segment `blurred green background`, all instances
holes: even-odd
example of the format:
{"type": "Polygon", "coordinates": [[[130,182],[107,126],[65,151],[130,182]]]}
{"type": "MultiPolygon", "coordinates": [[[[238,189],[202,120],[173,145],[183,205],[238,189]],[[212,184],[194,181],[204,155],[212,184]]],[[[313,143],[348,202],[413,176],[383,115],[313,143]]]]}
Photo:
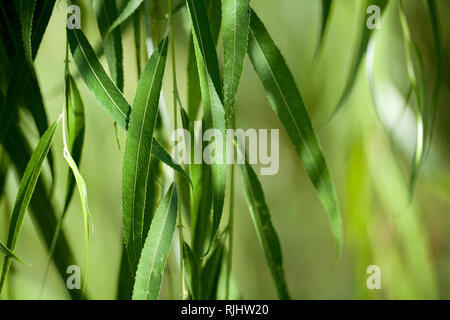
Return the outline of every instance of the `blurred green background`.
{"type": "MultiPolygon", "coordinates": [[[[438,0],[444,50],[444,68],[437,120],[431,151],[421,171],[412,202],[409,198],[407,180],[409,162],[415,143],[415,127],[412,110],[401,111],[408,83],[400,25],[394,0],[383,15],[381,30],[376,32],[375,69],[377,93],[382,105],[382,117],[378,116],[369,91],[364,63],[360,70],[354,90],[342,109],[329,124],[325,124],[342,92],[355,50],[361,12],[365,11],[360,0],[336,1],[322,52],[313,64],[320,26],[320,0],[252,0],[252,4],[286,59],[305,101],[320,138],[339,198],[344,224],[344,254],[335,262],[335,247],[325,212],[283,128],[269,105],[261,84],[247,57],[236,107],[238,128],[280,128],[280,165],[278,175],[260,177],[274,224],[281,241],[286,276],[292,299],[418,299],[450,298],[450,119],[449,30],[450,1],[438,0]],[[381,269],[381,290],[368,290],[366,269],[369,265],[378,265],[381,269]],[[393,144],[390,140],[386,126],[392,128],[393,144]]],[[[121,254],[121,184],[123,151],[115,143],[113,122],[101,108],[80,79],[78,85],[85,104],[87,124],[81,169],[88,186],[89,203],[94,226],[90,240],[87,291],[93,299],[114,299],[116,294],[121,254]]],[[[233,277],[244,299],[277,299],[275,287],[251,221],[240,184],[240,178],[237,174],[233,277]]],[[[40,48],[35,65],[50,120],[55,120],[61,109],[63,94],[65,30],[65,3],[61,0],[56,7],[40,48]]],[[[41,238],[27,216],[16,252],[23,259],[33,264],[29,267],[15,263],[10,277],[11,287],[8,298],[37,299],[42,281],[47,257],[41,238]]],[[[433,80],[433,51],[431,32],[422,0],[403,1],[412,33],[424,58],[427,79],[433,80]]],[[[178,83],[183,100],[185,97],[185,76],[188,42],[187,16],[184,8],[175,16],[178,83]]],[[[84,248],[81,208],[76,194],[64,224],[64,229],[82,266],[84,248]]],[[[124,30],[125,96],[131,103],[137,82],[135,57],[132,28],[124,30]]],[[[67,169],[62,152],[62,137],[58,131],[53,150],[56,159],[57,183],[54,198],[56,208],[62,208],[64,197],[67,169]]],[[[99,43],[100,38],[90,0],[82,2],[82,27],[92,44],[99,43]]],[[[62,281],[52,267],[42,298],[68,298],[62,281]]],[[[2,212],[11,210],[17,190],[17,179],[8,179],[8,199],[0,203],[2,212]]],[[[164,84],[165,102],[171,106],[171,67],[168,62],[164,84]]],[[[8,222],[5,214],[1,214],[0,238],[6,239],[8,222]]],[[[31,136],[37,135],[30,119],[24,123],[31,136]]],[[[121,132],[120,139],[124,147],[125,137],[121,132]]],[[[73,63],[70,70],[77,73],[73,63]]]]}

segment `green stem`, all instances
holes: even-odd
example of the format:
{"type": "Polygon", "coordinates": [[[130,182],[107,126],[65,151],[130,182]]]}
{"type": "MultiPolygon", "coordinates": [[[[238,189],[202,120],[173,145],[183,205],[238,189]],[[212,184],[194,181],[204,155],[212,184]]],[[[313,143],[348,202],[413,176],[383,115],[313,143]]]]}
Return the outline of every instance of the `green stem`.
{"type": "MultiPolygon", "coordinates": [[[[235,202],[234,177],[235,167],[232,163],[231,167],[230,182],[230,187],[229,210],[229,219],[227,228],[228,230],[228,252],[227,267],[226,282],[225,295],[225,299],[229,299],[230,282],[232,265],[233,243],[233,236],[234,214],[234,200],[235,202]]],[[[232,127],[235,128],[235,117],[233,113],[232,118],[232,127]]]]}

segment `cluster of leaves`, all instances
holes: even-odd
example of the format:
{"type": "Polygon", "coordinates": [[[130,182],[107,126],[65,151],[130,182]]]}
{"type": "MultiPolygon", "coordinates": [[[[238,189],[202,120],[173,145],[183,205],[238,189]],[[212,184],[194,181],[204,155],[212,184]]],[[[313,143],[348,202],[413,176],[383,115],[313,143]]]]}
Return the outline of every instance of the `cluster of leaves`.
{"type": "MultiPolygon", "coordinates": [[[[247,0],[181,0],[173,5],[171,0],[166,7],[162,1],[129,0],[119,9],[114,1],[91,0],[102,39],[100,50],[94,50],[81,29],[67,29],[66,70],[64,76],[64,107],[58,120],[49,125],[33,63],[56,0],[16,0],[0,2],[2,20],[0,24],[2,70],[0,102],[0,140],[1,144],[0,189],[1,195],[8,168],[15,168],[21,180],[11,218],[7,243],[0,246],[0,252],[5,255],[0,290],[4,284],[13,259],[19,260],[14,253],[28,206],[49,250],[49,262],[53,260],[62,278],[68,265],[75,264],[72,252],[61,226],[76,185],[82,202],[86,251],[86,268],[90,218],[87,202],[87,187],[78,168],[82,154],[85,126],[84,106],[76,82],[78,75],[117,126],[127,132],[123,164],[122,189],[124,245],[119,280],[118,299],[157,299],[178,220],[181,284],[186,283],[189,299],[213,299],[218,297],[219,279],[226,275],[225,297],[229,297],[232,244],[234,169],[215,161],[212,165],[194,164],[183,167],[175,163],[166,150],[168,125],[164,101],[160,99],[168,50],[172,49],[175,128],[179,111],[183,127],[192,133],[194,120],[201,119],[206,127],[224,131],[235,124],[234,108],[246,53],[263,85],[271,106],[285,129],[327,213],[339,256],[342,249],[342,225],[337,200],[327,165],[305,103],[288,66],[268,31],[247,0]],[[63,126],[64,156],[70,169],[64,208],[59,215],[54,208],[51,189],[40,173],[46,158],[53,174],[52,141],[59,121],[63,126]],[[187,11],[191,27],[187,72],[187,109],[184,108],[177,90],[173,28],[174,14],[187,11]],[[131,20],[134,31],[139,79],[132,106],[123,95],[124,83],[122,33],[131,20]],[[19,108],[31,114],[41,138],[33,153],[20,126],[19,108]],[[224,229],[221,225],[228,179],[230,195],[229,221],[224,229]],[[220,66],[216,48],[220,35],[223,41],[224,65],[220,66]],[[175,170],[175,180],[170,182],[161,167],[161,162],[175,170]],[[142,34],[146,39],[148,59],[142,59],[142,34]],[[78,72],[72,76],[69,69],[69,51],[78,72]],[[105,55],[109,71],[105,70],[99,60],[101,54],[105,55]],[[190,242],[182,235],[189,229],[190,242]],[[146,25],[144,33],[141,27],[143,19],[146,25]]],[[[247,163],[239,166],[242,183],[250,214],[281,299],[290,299],[284,275],[280,243],[274,227],[261,184],[252,167],[247,163]]],[[[341,107],[350,93],[373,32],[365,27],[365,19],[361,19],[363,25],[357,51],[346,86],[336,109],[341,107]]],[[[439,28],[434,0],[427,0],[437,48],[439,53],[439,28]]],[[[407,54],[411,67],[411,85],[419,101],[424,101],[414,72],[419,55],[415,54],[416,60],[407,54]]],[[[332,0],[323,0],[321,43],[334,5],[332,0]]],[[[412,177],[413,181],[423,158],[423,148],[418,146],[412,177]]],[[[227,146],[214,142],[215,158],[222,158],[227,146]]],[[[407,48],[414,48],[405,20],[403,24],[407,48]]],[[[377,4],[384,10],[388,0],[367,0],[366,5],[377,4]]],[[[418,114],[424,119],[430,109],[419,103],[418,114]]],[[[82,292],[70,289],[69,294],[75,299],[82,297],[82,292]]],[[[406,19],[400,6],[402,21],[406,19]]],[[[430,135],[431,127],[424,134],[430,135]]]]}

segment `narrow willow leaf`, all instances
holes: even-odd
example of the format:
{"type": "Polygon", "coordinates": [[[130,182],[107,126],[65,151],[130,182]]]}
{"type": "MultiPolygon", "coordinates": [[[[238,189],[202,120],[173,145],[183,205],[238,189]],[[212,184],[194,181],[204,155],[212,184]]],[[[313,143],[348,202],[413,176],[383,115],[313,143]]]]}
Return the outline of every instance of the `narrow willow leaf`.
{"type": "Polygon", "coordinates": [[[231,122],[234,106],[243,69],[245,55],[247,51],[248,37],[248,29],[250,20],[249,7],[249,0],[222,0],[222,14],[224,57],[224,105],[227,123],[229,128],[231,122]]]}
{"type": "Polygon", "coordinates": [[[203,0],[204,6],[206,10],[211,32],[211,36],[216,47],[217,45],[218,39],[221,27],[222,17],[222,6],[221,1],[213,0],[203,0]]]}
{"type": "MultiPolygon", "coordinates": [[[[121,127],[126,130],[128,129],[129,114],[132,109],[120,91],[108,76],[100,63],[88,41],[85,37],[81,30],[73,29],[75,30],[68,30],[69,41],[76,65],[84,81],[88,88],[94,95],[102,106],[121,127]]],[[[171,157],[158,141],[155,138],[151,150],[154,155],[160,160],[179,172],[184,176],[188,178],[187,174],[180,166],[176,165],[171,157]]]]}
{"type": "Polygon", "coordinates": [[[125,246],[123,245],[122,251],[120,268],[119,275],[118,287],[117,296],[117,300],[131,300],[132,296],[133,286],[133,275],[131,274],[127,252],[125,246]]]}
{"type": "Polygon", "coordinates": [[[144,69],[139,81],[131,114],[127,136],[124,159],[123,170],[122,196],[123,198],[123,226],[124,238],[130,262],[130,267],[133,272],[136,270],[143,243],[143,222],[145,206],[146,192],[150,162],[154,129],[156,124],[161,87],[164,74],[168,42],[166,37],[154,52],[144,69]]]}
{"type": "Polygon", "coordinates": [[[110,115],[122,128],[127,129],[130,110],[130,106],[118,88],[108,76],[96,56],[94,51],[81,30],[77,29],[67,29],[67,34],[73,58],[83,79],[87,86],[94,95],[98,101],[106,110],[110,115]]]}
{"type": "Polygon", "coordinates": [[[129,0],[127,4],[123,10],[120,14],[111,25],[106,33],[105,38],[107,38],[111,33],[134,13],[139,7],[142,4],[143,0],[129,0]]]}
{"type": "Polygon", "coordinates": [[[133,300],[153,300],[158,299],[161,285],[162,276],[170,249],[172,242],[175,229],[177,214],[177,194],[176,187],[173,183],[163,199],[155,214],[146,240],[142,252],[136,274],[136,279],[133,291],[133,300]]]}
{"type": "MultiPolygon", "coordinates": [[[[32,216],[36,222],[46,246],[50,250],[53,240],[52,236],[57,224],[55,211],[42,179],[38,179],[30,204],[32,216]]],[[[28,162],[31,157],[31,153],[29,145],[22,131],[14,124],[6,136],[3,146],[11,161],[11,165],[15,168],[19,177],[24,175],[28,162]]],[[[56,242],[54,251],[55,253],[53,260],[61,278],[65,279],[67,275],[66,271],[68,265],[76,264],[74,257],[64,232],[62,232],[56,242]]],[[[68,293],[72,299],[81,299],[81,292],[78,290],[68,290],[68,293]]],[[[0,106],[2,105],[3,97],[0,91],[0,106]]]]}
{"type": "MultiPolygon", "coordinates": [[[[8,248],[13,251],[15,249],[22,226],[25,215],[39,177],[43,163],[51,146],[58,121],[55,121],[42,137],[29,161],[19,186],[15,204],[11,218],[10,223],[7,245],[8,248]]],[[[11,263],[11,257],[5,257],[3,265],[2,274],[0,282],[0,291],[1,291],[9,271],[11,263]]]]}
{"type": "MultiPolygon", "coordinates": [[[[74,161],[78,167],[80,164],[84,139],[85,125],[85,121],[84,106],[79,92],[75,82],[71,75],[66,76],[66,92],[67,90],[66,101],[67,127],[68,131],[68,150],[74,161]]],[[[68,178],[66,195],[63,212],[63,216],[67,210],[71,200],[75,186],[75,179],[70,173],[68,178]]]]}
{"type": "Polygon", "coordinates": [[[116,28],[112,33],[110,37],[106,38],[106,34],[108,29],[118,16],[118,12],[115,1],[93,0],[94,11],[97,18],[97,22],[103,41],[105,55],[109,68],[112,80],[116,84],[120,91],[123,91],[124,83],[123,60],[123,52],[122,47],[121,32],[120,28],[116,28]]]}
{"type": "Polygon", "coordinates": [[[194,46],[192,35],[190,35],[188,52],[187,65],[187,112],[190,119],[196,120],[199,110],[201,98],[201,94],[199,80],[199,76],[198,72],[194,46]]]}
{"type": "Polygon", "coordinates": [[[27,265],[24,261],[19,258],[10,250],[1,242],[0,243],[0,254],[4,255],[12,259],[14,259],[23,264],[27,265]]]}
{"type": "MultiPolygon", "coordinates": [[[[202,0],[187,0],[188,7],[193,31],[194,44],[197,40],[199,52],[201,53],[204,64],[214,86],[215,90],[219,97],[222,97],[221,77],[220,76],[219,65],[213,37],[209,25],[208,16],[202,0]]],[[[196,49],[197,64],[199,59],[196,49]]]]}
{"type": "Polygon", "coordinates": [[[188,244],[184,242],[183,249],[183,257],[185,262],[184,264],[186,279],[190,295],[193,300],[196,300],[201,298],[200,270],[199,263],[191,249],[188,244]]]}
{"type": "Polygon", "coordinates": [[[252,11],[248,53],[255,70],[262,82],[270,103],[287,132],[295,149],[303,164],[309,177],[317,191],[320,199],[326,210],[337,247],[337,255],[341,253],[342,243],[342,224],[335,192],[323,153],[311,122],[310,117],[294,79],[283,57],[254,11],[252,11]]]}
{"type": "MultiPolygon", "coordinates": [[[[30,79],[35,80],[36,78],[32,70],[26,62],[26,58],[23,52],[22,46],[13,50],[14,56],[11,61],[11,71],[7,89],[2,108],[5,111],[0,114],[0,143],[4,139],[17,113],[17,108],[19,100],[23,93],[23,87],[27,84],[30,79]],[[17,83],[23,84],[18,87],[17,83]]],[[[48,0],[43,3],[39,2],[36,3],[35,14],[31,39],[32,51],[32,59],[34,60],[51,15],[56,0],[48,0]]],[[[11,1],[2,2],[1,10],[5,10],[5,23],[10,24],[18,23],[19,19],[16,14],[11,1]]],[[[11,28],[10,32],[13,39],[21,39],[20,30],[15,31],[11,28]]]]}
{"type": "Polygon", "coordinates": [[[240,166],[243,186],[245,196],[256,232],[272,274],[277,290],[280,299],[290,299],[285,278],[282,259],[281,245],[275,229],[272,224],[269,210],[265,200],[264,192],[257,176],[250,165],[246,163],[240,166]]]}
{"type": "Polygon", "coordinates": [[[333,1],[334,0],[322,0],[321,3],[321,16],[320,31],[319,36],[318,43],[315,54],[315,58],[317,58],[321,48],[323,47],[323,41],[329,20],[330,16],[331,8],[333,1]]]}
{"type": "Polygon", "coordinates": [[[202,300],[213,300],[217,299],[217,294],[218,284],[222,266],[222,262],[224,257],[224,245],[218,240],[216,240],[211,253],[209,257],[208,257],[202,270],[201,278],[202,288],[202,300]]]}
{"type": "Polygon", "coordinates": [[[213,219],[210,243],[208,247],[208,253],[212,245],[216,236],[221,220],[224,202],[227,172],[227,168],[225,163],[226,155],[226,145],[224,137],[225,135],[225,118],[224,109],[220,99],[216,91],[212,80],[208,73],[196,36],[193,34],[201,89],[203,105],[203,109],[206,127],[209,129],[215,129],[219,137],[214,137],[214,141],[207,147],[213,147],[212,158],[207,161],[211,163],[212,179],[213,201],[213,219]]]}
{"type": "Polygon", "coordinates": [[[25,51],[25,55],[30,65],[33,63],[32,52],[32,46],[31,39],[32,31],[33,17],[35,8],[36,0],[20,0],[20,17],[22,33],[22,38],[24,46],[25,51]]]}
{"type": "Polygon", "coordinates": [[[330,119],[339,111],[343,104],[349,96],[356,81],[359,69],[364,57],[367,50],[368,44],[374,29],[369,29],[366,24],[367,24],[366,9],[370,6],[375,5],[379,7],[382,14],[389,1],[387,0],[366,0],[364,7],[364,15],[361,19],[359,27],[361,31],[358,41],[358,45],[356,53],[351,64],[350,72],[345,85],[344,90],[336,106],[330,119]]]}

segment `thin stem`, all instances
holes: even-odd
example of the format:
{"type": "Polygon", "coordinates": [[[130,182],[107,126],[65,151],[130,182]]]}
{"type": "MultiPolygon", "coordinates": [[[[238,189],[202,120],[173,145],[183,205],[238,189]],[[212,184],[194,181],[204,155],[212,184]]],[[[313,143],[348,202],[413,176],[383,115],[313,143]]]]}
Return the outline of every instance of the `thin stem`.
{"type": "MultiPolygon", "coordinates": [[[[177,88],[176,65],[175,49],[174,34],[173,22],[172,9],[172,0],[168,0],[168,16],[170,32],[170,41],[172,61],[173,96],[173,109],[174,125],[174,129],[177,130],[178,126],[177,113],[178,109],[177,102],[177,88]]],[[[184,270],[183,251],[184,238],[183,240],[183,227],[181,209],[181,198],[179,194],[178,199],[178,219],[179,241],[180,272],[181,294],[181,298],[184,299],[185,295],[184,270]]],[[[175,177],[179,176],[175,172],[175,177]]]]}

